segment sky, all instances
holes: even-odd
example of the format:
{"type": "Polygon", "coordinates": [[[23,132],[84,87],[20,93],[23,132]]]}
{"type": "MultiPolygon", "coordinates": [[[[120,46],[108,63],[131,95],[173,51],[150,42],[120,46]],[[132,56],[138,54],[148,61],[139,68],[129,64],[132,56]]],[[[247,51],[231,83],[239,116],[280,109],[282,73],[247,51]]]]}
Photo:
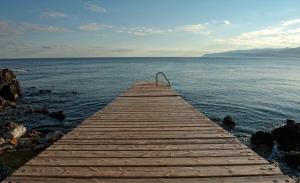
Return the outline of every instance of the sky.
{"type": "Polygon", "coordinates": [[[208,53],[220,52],[239,49],[267,48],[300,47],[300,0],[182,0],[62,0],[1,0],[0,9],[0,58],[42,58],[75,57],[196,57],[208,53]]]}

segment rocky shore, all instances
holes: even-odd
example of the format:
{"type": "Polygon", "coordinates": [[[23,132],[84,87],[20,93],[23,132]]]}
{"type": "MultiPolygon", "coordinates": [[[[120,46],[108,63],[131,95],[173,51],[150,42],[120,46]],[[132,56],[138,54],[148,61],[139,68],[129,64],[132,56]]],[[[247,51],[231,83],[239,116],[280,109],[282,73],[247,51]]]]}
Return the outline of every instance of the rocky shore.
{"type": "MultiPolygon", "coordinates": [[[[45,149],[54,142],[61,138],[64,134],[64,132],[60,130],[52,131],[38,131],[33,129],[29,129],[17,120],[12,120],[8,122],[0,121],[0,180],[4,179],[7,176],[12,173],[15,168],[17,168],[33,157],[41,151],[45,149]]],[[[0,112],[2,115],[6,115],[5,110],[10,108],[18,113],[21,112],[17,110],[18,105],[18,98],[22,97],[22,91],[19,83],[15,74],[11,70],[7,69],[2,69],[0,72],[0,112]]],[[[65,114],[61,111],[54,111],[50,112],[45,108],[40,108],[34,109],[28,105],[26,108],[22,108],[22,112],[27,115],[34,114],[39,114],[60,121],[64,120],[66,118],[65,114]]],[[[46,94],[52,91],[50,90],[41,90],[41,93],[46,94]]]]}

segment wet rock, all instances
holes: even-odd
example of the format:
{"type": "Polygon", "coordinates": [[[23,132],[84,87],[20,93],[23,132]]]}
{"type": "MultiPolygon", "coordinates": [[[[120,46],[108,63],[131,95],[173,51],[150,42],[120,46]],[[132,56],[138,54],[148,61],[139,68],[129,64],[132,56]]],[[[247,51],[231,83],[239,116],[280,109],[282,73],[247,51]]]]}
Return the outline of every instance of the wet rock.
{"type": "Polygon", "coordinates": [[[7,101],[0,96],[0,109],[2,109],[7,106],[8,106],[8,105],[7,101]]]}
{"type": "Polygon", "coordinates": [[[49,113],[48,109],[44,108],[40,108],[42,109],[35,109],[34,112],[36,113],[45,114],[45,115],[49,113]]]}
{"type": "Polygon", "coordinates": [[[284,157],[284,159],[289,165],[294,166],[300,166],[300,151],[291,151],[287,153],[284,157]]]}
{"type": "Polygon", "coordinates": [[[227,115],[229,116],[225,116],[223,120],[223,124],[230,127],[234,127],[235,126],[235,122],[232,117],[233,116],[227,115]]]}
{"type": "Polygon", "coordinates": [[[26,132],[26,127],[22,125],[18,125],[14,127],[13,127],[4,134],[3,137],[7,139],[16,139],[23,136],[26,132]]]}
{"type": "Polygon", "coordinates": [[[4,144],[0,146],[0,154],[5,153],[3,152],[8,152],[10,150],[14,151],[12,150],[15,149],[13,145],[8,144],[4,144]]]}
{"type": "Polygon", "coordinates": [[[61,138],[64,134],[62,131],[54,131],[56,132],[51,132],[46,135],[45,140],[49,142],[54,142],[61,138]]]}
{"type": "Polygon", "coordinates": [[[6,142],[4,138],[0,138],[0,146],[4,144],[6,143],[4,142],[6,142]]]}
{"type": "Polygon", "coordinates": [[[287,119],[286,122],[287,125],[294,125],[295,123],[295,121],[291,119],[287,119]]]}
{"type": "Polygon", "coordinates": [[[48,94],[52,92],[52,91],[47,89],[45,90],[41,89],[40,91],[39,89],[39,94],[48,94]]]}
{"type": "Polygon", "coordinates": [[[64,111],[59,111],[57,112],[52,112],[49,114],[47,115],[49,116],[56,119],[60,120],[64,120],[66,117],[63,112],[64,111]]]}
{"type": "Polygon", "coordinates": [[[29,138],[20,138],[17,140],[17,144],[16,144],[18,148],[28,148],[32,146],[32,140],[29,138]]]}
{"type": "Polygon", "coordinates": [[[14,73],[11,70],[7,69],[2,69],[4,70],[0,70],[0,96],[6,100],[13,101],[14,101],[22,94],[21,89],[19,83],[16,79],[16,77],[14,73]]]}
{"type": "Polygon", "coordinates": [[[35,130],[32,130],[25,135],[30,138],[39,137],[41,134],[42,133],[35,130]]]}
{"type": "Polygon", "coordinates": [[[262,146],[266,146],[272,148],[274,144],[273,137],[271,133],[260,131],[257,132],[251,136],[250,140],[252,144],[256,146],[257,147],[262,146]]]}
{"type": "Polygon", "coordinates": [[[290,123],[290,122],[285,125],[275,129],[272,131],[272,135],[279,145],[279,148],[286,151],[295,150],[300,150],[300,123],[290,123]]]}
{"type": "Polygon", "coordinates": [[[41,151],[45,149],[50,145],[46,143],[42,143],[37,145],[32,149],[37,152],[41,151]]]}

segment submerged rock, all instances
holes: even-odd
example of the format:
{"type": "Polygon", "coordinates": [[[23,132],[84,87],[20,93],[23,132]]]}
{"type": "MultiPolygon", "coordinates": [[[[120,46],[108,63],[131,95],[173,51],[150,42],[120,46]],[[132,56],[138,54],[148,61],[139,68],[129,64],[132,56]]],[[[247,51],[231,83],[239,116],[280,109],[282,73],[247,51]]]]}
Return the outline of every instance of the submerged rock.
{"type": "Polygon", "coordinates": [[[63,112],[64,111],[59,111],[57,112],[52,112],[49,114],[47,115],[49,116],[56,119],[60,120],[64,120],[66,117],[63,112]]]}
{"type": "Polygon", "coordinates": [[[11,102],[15,102],[18,97],[21,96],[22,93],[21,88],[18,81],[17,82],[15,74],[11,71],[12,70],[7,69],[2,69],[4,70],[0,70],[0,97],[3,99],[0,99],[0,108],[2,105],[3,101],[1,103],[1,100],[10,101],[11,102]]]}
{"type": "Polygon", "coordinates": [[[300,123],[293,123],[289,122],[285,125],[275,129],[272,131],[272,135],[279,145],[280,148],[286,151],[295,150],[300,150],[300,123]]]}
{"type": "Polygon", "coordinates": [[[226,116],[225,116],[223,120],[223,124],[230,127],[234,127],[235,126],[235,122],[232,117],[233,116],[228,115],[226,116]]]}
{"type": "Polygon", "coordinates": [[[251,136],[250,140],[252,144],[256,146],[257,147],[262,146],[266,146],[270,148],[272,148],[274,144],[273,137],[271,133],[260,131],[257,132],[251,136]]]}
{"type": "Polygon", "coordinates": [[[40,108],[42,109],[35,109],[34,112],[37,113],[44,114],[48,114],[49,113],[48,109],[44,108],[40,108]]]}
{"type": "Polygon", "coordinates": [[[39,94],[48,94],[52,92],[51,90],[47,89],[45,90],[41,89],[40,91],[39,89],[39,94]]]}

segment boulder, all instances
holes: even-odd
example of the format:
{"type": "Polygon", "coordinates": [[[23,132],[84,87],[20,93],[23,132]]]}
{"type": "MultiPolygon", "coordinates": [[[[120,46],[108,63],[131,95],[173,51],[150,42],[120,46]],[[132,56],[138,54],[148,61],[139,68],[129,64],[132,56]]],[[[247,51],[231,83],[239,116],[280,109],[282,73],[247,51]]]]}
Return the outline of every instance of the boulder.
{"type": "Polygon", "coordinates": [[[53,131],[55,132],[51,132],[46,135],[45,140],[49,142],[54,142],[61,138],[64,134],[62,131],[53,131]]]}
{"type": "Polygon", "coordinates": [[[252,144],[256,146],[257,147],[262,146],[266,146],[272,148],[274,144],[273,137],[271,133],[260,131],[257,132],[251,136],[250,140],[252,144]]]}
{"type": "Polygon", "coordinates": [[[3,69],[1,70],[0,71],[0,108],[3,108],[7,105],[4,105],[6,101],[13,102],[15,102],[18,97],[21,96],[22,93],[21,88],[18,81],[17,82],[15,74],[10,70],[8,69],[3,69]]]}
{"type": "Polygon", "coordinates": [[[49,114],[47,115],[49,116],[56,119],[60,120],[64,120],[66,117],[63,112],[64,111],[59,111],[57,112],[52,112],[49,114]]]}
{"type": "Polygon", "coordinates": [[[279,148],[286,151],[295,150],[300,150],[300,123],[287,123],[287,124],[278,128],[275,128],[272,132],[273,137],[277,142],[279,144],[279,148]]]}
{"type": "Polygon", "coordinates": [[[228,116],[225,116],[223,120],[223,124],[230,127],[234,127],[235,126],[235,122],[231,116],[230,115],[226,115],[228,116]]]}
{"type": "Polygon", "coordinates": [[[26,127],[22,125],[18,125],[8,130],[3,136],[4,138],[9,139],[16,139],[22,137],[26,132],[26,127]]]}

